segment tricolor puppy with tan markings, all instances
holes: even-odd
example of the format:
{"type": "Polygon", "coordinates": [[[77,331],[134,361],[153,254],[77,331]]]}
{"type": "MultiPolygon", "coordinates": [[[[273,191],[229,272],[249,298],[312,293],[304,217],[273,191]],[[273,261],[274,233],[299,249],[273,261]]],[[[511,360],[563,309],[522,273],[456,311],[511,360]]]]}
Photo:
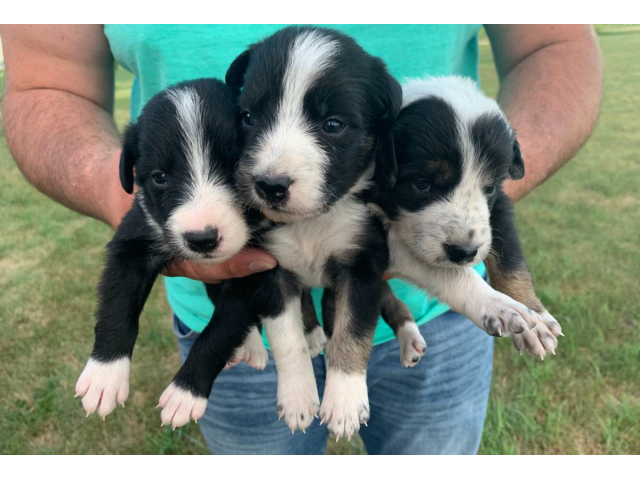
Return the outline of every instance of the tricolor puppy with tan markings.
{"type": "Polygon", "coordinates": [[[379,185],[372,203],[388,227],[388,241],[391,258],[390,271],[423,287],[492,335],[499,336],[513,335],[516,348],[544,358],[546,352],[554,353],[561,327],[536,297],[516,231],[510,203],[501,188],[506,178],[519,179],[524,176],[524,163],[515,134],[495,101],[484,96],[473,81],[459,77],[435,77],[409,81],[403,87],[403,108],[393,129],[396,163],[389,177],[394,181],[379,185]],[[492,290],[470,266],[486,260],[492,290]]]}

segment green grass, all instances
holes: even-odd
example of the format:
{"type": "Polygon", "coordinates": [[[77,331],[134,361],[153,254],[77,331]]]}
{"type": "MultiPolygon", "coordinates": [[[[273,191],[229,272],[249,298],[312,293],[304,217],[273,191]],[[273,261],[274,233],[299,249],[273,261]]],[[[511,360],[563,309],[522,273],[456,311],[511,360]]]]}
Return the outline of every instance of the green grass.
{"type": "MultiPolygon", "coordinates": [[[[640,47],[639,34],[598,26],[602,33],[617,32],[601,37],[606,63],[605,99],[599,126],[587,146],[562,172],[517,206],[518,224],[540,297],[562,323],[566,337],[561,339],[557,356],[542,362],[518,355],[508,340],[497,342],[493,387],[481,452],[486,454],[529,453],[640,453],[640,297],[638,293],[640,214],[638,182],[640,175],[640,118],[637,113],[640,97],[640,65],[635,60],[640,47]]],[[[170,331],[169,312],[161,282],[156,285],[144,313],[131,382],[132,395],[125,410],[119,409],[104,422],[94,416],[86,420],[72,389],[91,349],[96,284],[101,267],[102,249],[112,233],[106,226],[65,209],[40,194],[27,184],[14,164],[4,144],[0,141],[0,388],[0,453],[204,453],[208,452],[195,425],[175,432],[160,428],[158,411],[154,409],[158,397],[178,366],[177,344],[170,331]]],[[[126,122],[131,77],[119,70],[116,96],[118,124],[126,122]]],[[[481,69],[484,88],[493,95],[498,89],[489,46],[481,46],[481,69]]],[[[332,454],[362,453],[361,442],[330,444],[332,454]]]]}

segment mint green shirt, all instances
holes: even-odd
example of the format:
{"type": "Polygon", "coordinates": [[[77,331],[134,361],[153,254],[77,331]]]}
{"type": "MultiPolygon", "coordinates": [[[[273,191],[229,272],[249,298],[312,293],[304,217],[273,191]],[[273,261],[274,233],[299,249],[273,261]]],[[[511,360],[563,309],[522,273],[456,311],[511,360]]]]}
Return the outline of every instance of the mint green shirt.
{"type": "MultiPolygon", "coordinates": [[[[169,86],[181,81],[205,77],[223,78],[230,63],[251,44],[273,33],[284,25],[105,25],[105,32],[115,59],[135,76],[131,96],[131,119],[137,118],[143,106],[152,96],[169,86]]],[[[481,25],[328,25],[353,37],[366,51],[383,59],[394,76],[400,80],[407,77],[458,74],[478,80],[478,32],[481,25]]],[[[206,294],[204,284],[189,278],[165,278],[168,300],[176,315],[193,330],[202,331],[212,315],[213,307],[206,294]]],[[[396,279],[389,282],[396,295],[407,304],[418,324],[424,323],[447,311],[449,308],[410,284],[396,279]]],[[[374,339],[376,345],[394,338],[393,330],[383,322],[379,322],[374,339]]],[[[320,319],[322,289],[313,289],[312,294],[320,319]]],[[[484,264],[475,267],[481,275],[485,273],[484,264]]]]}

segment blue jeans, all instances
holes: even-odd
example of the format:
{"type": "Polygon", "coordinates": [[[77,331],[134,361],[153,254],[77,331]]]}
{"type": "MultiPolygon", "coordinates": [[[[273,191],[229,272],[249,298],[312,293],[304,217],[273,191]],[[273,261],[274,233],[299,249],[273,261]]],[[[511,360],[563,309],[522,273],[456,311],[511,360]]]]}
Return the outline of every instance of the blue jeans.
{"type": "MultiPolygon", "coordinates": [[[[371,416],[367,427],[361,426],[360,433],[368,454],[475,454],[478,450],[484,423],[491,380],[493,349],[493,339],[463,316],[450,311],[422,325],[420,329],[428,345],[425,356],[413,369],[401,368],[398,343],[394,340],[373,347],[367,375],[371,416]]],[[[204,417],[198,423],[212,454],[325,454],[329,435],[327,428],[316,419],[304,434],[297,431],[293,436],[283,422],[279,422],[275,409],[277,373],[271,356],[265,370],[257,371],[243,363],[221,373],[215,382],[204,417]]],[[[174,316],[174,332],[178,338],[181,357],[183,362],[198,335],[174,316]]],[[[326,369],[324,355],[312,359],[320,397],[324,389],[326,369]]]]}

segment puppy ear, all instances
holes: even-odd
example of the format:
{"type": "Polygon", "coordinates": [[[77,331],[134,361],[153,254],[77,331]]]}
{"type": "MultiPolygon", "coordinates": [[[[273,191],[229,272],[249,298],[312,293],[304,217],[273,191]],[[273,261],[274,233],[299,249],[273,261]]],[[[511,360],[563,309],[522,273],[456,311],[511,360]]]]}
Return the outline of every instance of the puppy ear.
{"type": "Polygon", "coordinates": [[[513,152],[513,156],[512,163],[509,170],[510,177],[513,179],[518,180],[523,178],[525,174],[525,169],[523,157],[520,148],[518,141],[514,140],[513,152]]]}
{"type": "Polygon", "coordinates": [[[133,193],[134,177],[133,168],[138,158],[138,129],[137,124],[130,124],[126,129],[123,138],[123,146],[120,161],[120,166],[119,168],[121,184],[124,190],[129,194],[133,193]]]}
{"type": "Polygon", "coordinates": [[[393,128],[402,106],[402,89],[399,83],[391,76],[382,60],[374,58],[374,76],[378,103],[377,108],[377,139],[375,160],[376,164],[376,180],[380,186],[392,188],[396,184],[398,170],[395,152],[395,143],[393,133],[393,128]]]}
{"type": "Polygon", "coordinates": [[[388,132],[383,138],[379,139],[376,147],[375,162],[375,179],[379,186],[389,188],[393,188],[396,184],[398,169],[395,151],[395,144],[394,137],[392,132],[388,132]]]}
{"type": "Polygon", "coordinates": [[[228,86],[239,89],[244,85],[244,75],[248,67],[252,52],[251,47],[238,56],[232,63],[226,72],[225,81],[228,86]]]}
{"type": "Polygon", "coordinates": [[[376,84],[375,93],[379,102],[377,108],[382,123],[381,127],[389,131],[393,125],[402,107],[402,89],[398,81],[389,73],[385,64],[378,58],[374,58],[373,78],[376,84]]]}

